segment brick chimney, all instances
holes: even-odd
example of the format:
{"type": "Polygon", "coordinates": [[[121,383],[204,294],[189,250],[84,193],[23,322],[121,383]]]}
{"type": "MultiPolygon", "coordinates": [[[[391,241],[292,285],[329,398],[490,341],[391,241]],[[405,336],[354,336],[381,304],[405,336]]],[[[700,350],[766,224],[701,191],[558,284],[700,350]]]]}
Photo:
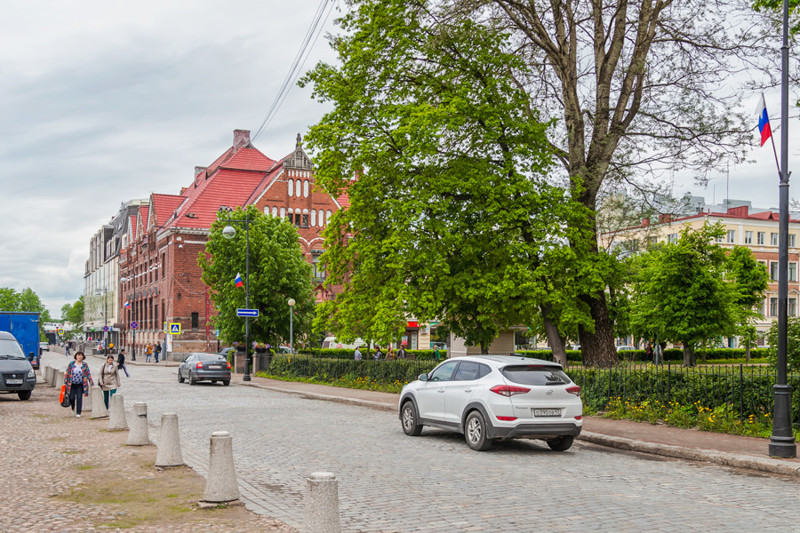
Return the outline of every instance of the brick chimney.
{"type": "Polygon", "coordinates": [[[233,145],[234,149],[239,149],[246,146],[250,144],[250,130],[243,130],[235,129],[234,134],[233,145]]]}

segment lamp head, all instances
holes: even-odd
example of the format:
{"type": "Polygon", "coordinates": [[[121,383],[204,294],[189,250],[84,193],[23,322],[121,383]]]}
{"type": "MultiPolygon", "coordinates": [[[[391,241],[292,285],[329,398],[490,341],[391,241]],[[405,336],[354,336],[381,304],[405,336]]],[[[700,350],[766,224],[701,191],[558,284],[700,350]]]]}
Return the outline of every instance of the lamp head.
{"type": "Polygon", "coordinates": [[[290,298],[287,302],[290,307],[294,307],[296,303],[296,301],[292,298],[290,298]]]}
{"type": "Polygon", "coordinates": [[[223,229],[222,233],[224,237],[228,239],[232,239],[235,235],[236,233],[236,229],[229,225],[223,229]]]}

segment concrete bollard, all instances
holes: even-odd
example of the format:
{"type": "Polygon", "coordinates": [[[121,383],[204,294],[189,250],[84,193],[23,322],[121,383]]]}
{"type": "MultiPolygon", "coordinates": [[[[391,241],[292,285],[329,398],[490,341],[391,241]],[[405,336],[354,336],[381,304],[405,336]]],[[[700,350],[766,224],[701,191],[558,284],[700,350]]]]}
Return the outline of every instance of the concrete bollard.
{"type": "Polygon", "coordinates": [[[232,445],[232,438],[229,432],[225,431],[212,432],[210,440],[210,456],[206,487],[201,503],[218,503],[233,502],[240,498],[233,458],[232,445]]]}
{"type": "Polygon", "coordinates": [[[84,398],[82,410],[85,412],[92,412],[92,399],[95,394],[100,394],[102,399],[102,392],[100,391],[95,392],[93,389],[97,387],[90,386],[88,391],[88,395],[84,398]]]}
{"type": "Polygon", "coordinates": [[[157,454],[155,462],[155,467],[167,467],[180,466],[184,464],[182,457],[180,445],[178,419],[177,414],[173,413],[163,413],[161,420],[161,427],[159,436],[157,454]]]}
{"type": "Polygon", "coordinates": [[[340,533],[338,490],[338,483],[333,473],[325,472],[314,472],[307,479],[307,489],[305,499],[305,517],[302,533],[340,533]]]}
{"type": "Polygon", "coordinates": [[[147,404],[144,402],[135,402],[133,405],[133,415],[130,426],[130,430],[126,444],[130,446],[142,446],[150,444],[148,432],[147,411],[147,404]]]}
{"type": "Polygon", "coordinates": [[[45,366],[44,371],[43,377],[44,383],[50,384],[52,378],[53,368],[49,366],[45,366]]]}
{"type": "Polygon", "coordinates": [[[128,427],[125,415],[124,404],[124,400],[122,394],[117,393],[109,399],[109,421],[108,430],[113,431],[127,430],[128,427]]]}
{"type": "Polygon", "coordinates": [[[105,405],[102,390],[97,385],[91,388],[90,398],[91,400],[91,419],[105,418],[109,416],[109,412],[105,405]]]}
{"type": "Polygon", "coordinates": [[[60,389],[60,388],[64,383],[64,370],[54,370],[52,380],[50,384],[52,386],[60,389]]]}

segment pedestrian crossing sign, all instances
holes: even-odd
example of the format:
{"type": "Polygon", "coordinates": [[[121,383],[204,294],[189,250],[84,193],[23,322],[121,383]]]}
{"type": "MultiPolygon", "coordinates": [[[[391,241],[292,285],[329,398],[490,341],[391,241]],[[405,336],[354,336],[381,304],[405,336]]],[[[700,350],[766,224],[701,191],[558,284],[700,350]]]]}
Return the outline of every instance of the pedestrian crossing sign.
{"type": "Polygon", "coordinates": [[[181,334],[181,324],[179,323],[170,323],[169,326],[169,333],[172,335],[177,335],[181,334]]]}

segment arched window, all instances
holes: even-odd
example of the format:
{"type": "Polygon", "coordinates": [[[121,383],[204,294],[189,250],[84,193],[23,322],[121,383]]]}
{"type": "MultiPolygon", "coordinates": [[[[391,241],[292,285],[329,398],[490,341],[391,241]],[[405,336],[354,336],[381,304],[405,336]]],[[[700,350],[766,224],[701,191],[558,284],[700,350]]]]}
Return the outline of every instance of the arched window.
{"type": "Polygon", "coordinates": [[[303,185],[303,195],[304,197],[308,197],[309,195],[309,182],[308,180],[304,180],[303,185]]]}
{"type": "Polygon", "coordinates": [[[288,196],[291,197],[294,195],[294,180],[290,179],[288,181],[288,196]]]}
{"type": "Polygon", "coordinates": [[[275,217],[278,215],[278,208],[275,206],[273,206],[272,209],[272,216],[275,217]]]}
{"type": "Polygon", "coordinates": [[[268,217],[270,210],[269,206],[265,206],[264,208],[264,212],[268,217]]]}
{"type": "Polygon", "coordinates": [[[286,208],[282,207],[280,209],[280,217],[283,218],[286,216],[286,208]]]}
{"type": "Polygon", "coordinates": [[[316,210],[311,209],[311,225],[312,227],[316,226],[316,210]]]}
{"type": "Polygon", "coordinates": [[[325,225],[327,225],[331,222],[330,221],[332,214],[331,210],[327,210],[326,215],[325,225]]]}

